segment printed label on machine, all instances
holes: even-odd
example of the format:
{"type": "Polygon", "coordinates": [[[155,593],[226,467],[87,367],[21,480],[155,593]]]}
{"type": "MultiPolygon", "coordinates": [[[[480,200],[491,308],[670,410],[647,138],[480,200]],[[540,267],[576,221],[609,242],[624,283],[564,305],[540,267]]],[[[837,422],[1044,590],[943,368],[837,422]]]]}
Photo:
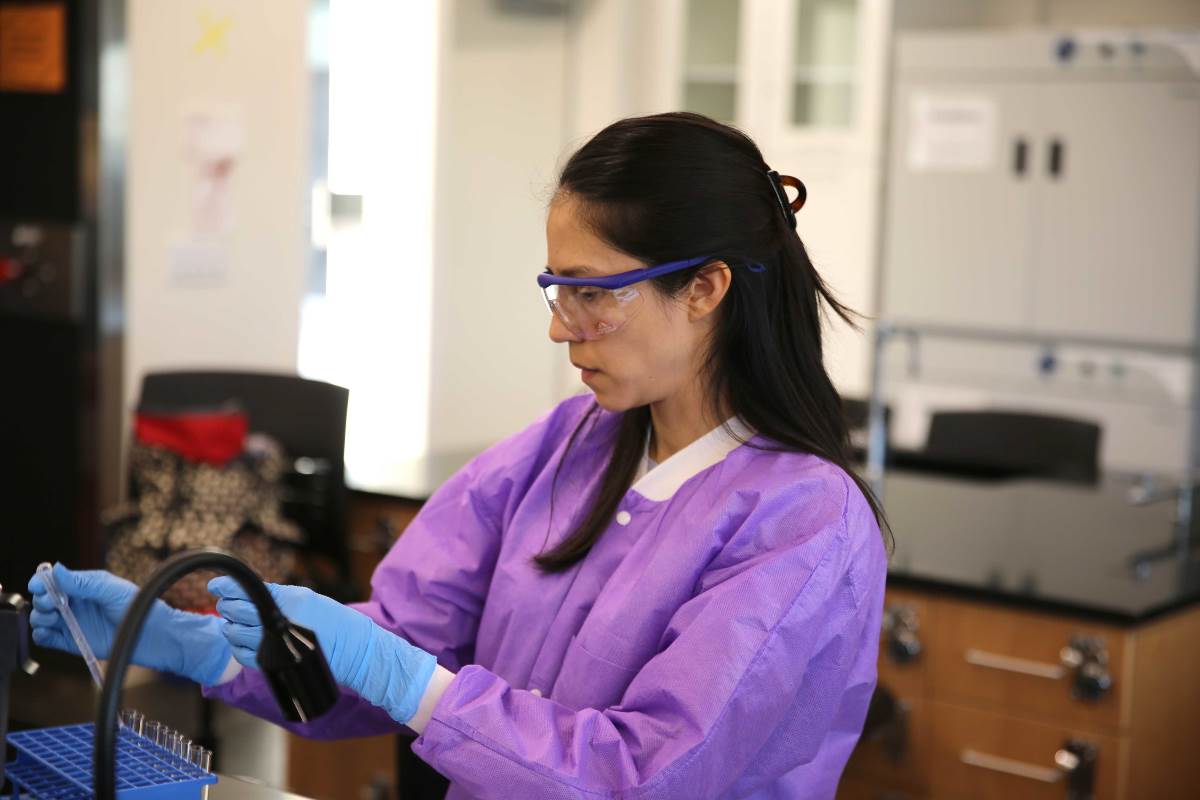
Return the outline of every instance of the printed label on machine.
{"type": "Polygon", "coordinates": [[[997,110],[995,101],[984,95],[954,94],[935,94],[920,92],[911,97],[909,112],[908,166],[912,171],[985,171],[992,168],[995,158],[997,110]]]}

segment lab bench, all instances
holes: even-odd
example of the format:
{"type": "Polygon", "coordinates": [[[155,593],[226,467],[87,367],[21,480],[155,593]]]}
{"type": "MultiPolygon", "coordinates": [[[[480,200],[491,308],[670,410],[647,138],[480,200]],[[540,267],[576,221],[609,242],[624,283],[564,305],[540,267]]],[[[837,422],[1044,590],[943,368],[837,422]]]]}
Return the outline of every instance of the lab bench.
{"type": "Polygon", "coordinates": [[[210,800],[307,800],[302,796],[238,778],[224,775],[218,775],[219,781],[212,787],[208,796],[210,800]]]}
{"type": "MultiPolygon", "coordinates": [[[[1065,798],[1091,772],[1096,800],[1191,797],[1200,782],[1200,760],[1192,755],[1200,730],[1200,562],[1181,553],[1135,568],[1136,555],[1159,548],[1174,538],[1174,505],[1168,501],[1139,507],[1129,501],[1130,478],[1108,476],[1096,487],[1032,481],[965,479],[893,470],[884,481],[883,499],[895,537],[879,663],[879,687],[893,697],[898,714],[870,739],[861,742],[846,770],[838,798],[884,800],[975,798],[1065,798]]],[[[359,483],[350,507],[355,576],[365,585],[380,556],[419,510],[423,501],[474,454],[462,451],[415,461],[393,482],[359,483]]],[[[292,740],[289,785],[309,795],[336,798],[323,765],[337,763],[345,774],[394,774],[394,747],[388,741],[316,742],[292,740]]]]}
{"type": "Polygon", "coordinates": [[[1200,762],[1193,753],[1200,730],[1200,575],[1197,561],[1185,553],[1139,564],[1139,555],[1175,539],[1173,503],[1136,506],[1129,501],[1130,479],[1110,476],[1094,487],[1027,481],[978,481],[893,472],[884,480],[883,499],[895,537],[880,645],[879,687],[895,701],[894,717],[861,742],[846,770],[838,798],[1088,798],[1103,800],[1193,797],[1200,782],[1200,762]]]}
{"type": "MultiPolygon", "coordinates": [[[[211,786],[208,796],[209,800],[308,800],[301,796],[235,777],[218,774],[218,782],[211,786]]],[[[0,800],[10,800],[10,796],[2,796],[0,800]]]]}

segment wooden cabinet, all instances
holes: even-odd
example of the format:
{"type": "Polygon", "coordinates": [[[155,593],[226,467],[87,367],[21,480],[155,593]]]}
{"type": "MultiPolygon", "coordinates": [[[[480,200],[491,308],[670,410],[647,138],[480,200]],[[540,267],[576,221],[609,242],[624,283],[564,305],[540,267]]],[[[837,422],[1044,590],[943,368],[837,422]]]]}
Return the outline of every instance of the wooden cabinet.
{"type": "Polygon", "coordinates": [[[921,646],[918,656],[902,662],[894,654],[912,652],[895,646],[895,630],[883,631],[878,686],[898,699],[902,731],[889,730],[863,740],[848,763],[839,798],[927,798],[931,800],[1006,798],[1066,798],[1072,784],[1071,759],[1094,760],[1092,779],[1096,800],[1193,798],[1200,781],[1200,761],[1187,753],[1200,733],[1200,608],[1183,609],[1140,625],[1122,626],[1069,615],[1018,609],[921,590],[889,589],[886,606],[890,620],[901,615],[921,646]]]}

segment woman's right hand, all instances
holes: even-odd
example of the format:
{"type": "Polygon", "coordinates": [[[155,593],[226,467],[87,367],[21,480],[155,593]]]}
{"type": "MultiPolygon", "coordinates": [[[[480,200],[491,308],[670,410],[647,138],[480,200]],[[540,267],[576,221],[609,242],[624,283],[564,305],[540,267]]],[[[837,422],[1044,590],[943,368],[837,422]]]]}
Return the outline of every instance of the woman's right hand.
{"type": "MultiPolygon", "coordinates": [[[[229,663],[233,651],[221,634],[217,617],[180,611],[156,600],[145,620],[133,656],[133,663],[180,675],[206,685],[216,682],[229,663]]],[[[139,588],[131,582],[101,570],[74,571],[56,563],[52,572],[57,586],[67,596],[69,605],[97,658],[106,659],[110,657],[117,629],[139,588]]],[[[38,644],[78,654],[78,650],[41,577],[35,574],[27,584],[35,606],[30,616],[33,641],[38,644]]]]}

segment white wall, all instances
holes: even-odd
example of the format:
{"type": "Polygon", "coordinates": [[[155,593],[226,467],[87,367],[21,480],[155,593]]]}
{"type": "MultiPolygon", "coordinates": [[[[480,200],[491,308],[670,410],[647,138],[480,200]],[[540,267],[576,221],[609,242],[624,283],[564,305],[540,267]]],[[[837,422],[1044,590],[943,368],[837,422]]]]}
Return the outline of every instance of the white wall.
{"type": "Polygon", "coordinates": [[[432,452],[477,449],[527,425],[555,401],[555,365],[567,358],[565,351],[548,340],[549,317],[534,280],[546,263],[544,218],[564,140],[566,17],[502,14],[491,0],[455,0],[443,20],[442,64],[440,73],[436,184],[434,299],[429,448],[432,452]]]}
{"type": "Polygon", "coordinates": [[[128,13],[131,104],[126,229],[126,273],[127,313],[125,399],[131,409],[144,371],[180,367],[226,367],[288,372],[295,370],[300,302],[306,265],[308,93],[306,50],[307,0],[272,0],[268,3],[227,0],[129,0],[128,13]],[[230,147],[237,159],[229,176],[228,229],[211,237],[224,257],[203,260],[202,274],[178,281],[170,268],[172,247],[192,241],[194,166],[184,155],[188,140],[186,114],[198,111],[226,121],[231,129],[214,135],[220,138],[236,133],[241,142],[230,147]],[[205,43],[206,22],[219,28],[228,24],[223,40],[205,43]]]}
{"type": "Polygon", "coordinates": [[[314,119],[327,118],[329,137],[315,158],[328,157],[327,187],[334,195],[358,197],[361,213],[333,215],[322,186],[314,187],[314,240],[325,246],[324,287],[315,280],[301,312],[300,374],[349,389],[345,455],[348,481],[356,487],[394,488],[401,465],[424,456],[429,444],[432,314],[438,87],[444,7],[436,4],[331,0],[327,22],[315,19],[313,39],[325,36],[328,50],[328,104],[315,110],[314,119]]]}

